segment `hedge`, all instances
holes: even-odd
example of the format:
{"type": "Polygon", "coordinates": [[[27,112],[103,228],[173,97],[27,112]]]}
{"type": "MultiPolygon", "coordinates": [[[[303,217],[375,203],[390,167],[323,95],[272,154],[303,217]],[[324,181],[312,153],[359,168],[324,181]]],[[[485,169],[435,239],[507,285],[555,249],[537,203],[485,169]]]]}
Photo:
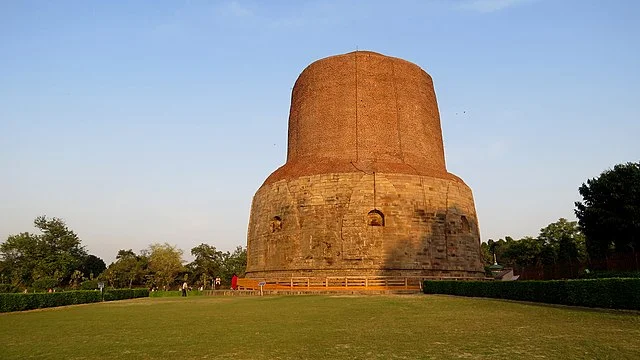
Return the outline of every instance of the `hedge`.
{"type": "Polygon", "coordinates": [[[86,303],[92,303],[101,301],[101,295],[99,291],[69,291],[67,292],[44,293],[12,294],[0,294],[0,312],[20,311],[41,308],[53,307],[86,303]]]}
{"type": "MultiPolygon", "coordinates": [[[[77,304],[101,302],[102,298],[100,291],[96,290],[82,290],[78,291],[70,291],[50,293],[30,293],[26,294],[18,293],[12,293],[0,294],[0,312],[22,311],[27,310],[42,308],[62,306],[77,304]]],[[[149,293],[148,289],[113,289],[104,291],[104,301],[110,301],[144,297],[148,297],[149,293]]]]}
{"type": "Polygon", "coordinates": [[[430,280],[424,281],[423,290],[425,294],[444,294],[475,297],[483,297],[579,306],[604,308],[640,310],[640,278],[610,278],[608,279],[564,280],[540,281],[436,281],[430,280]]]}
{"type": "Polygon", "coordinates": [[[586,273],[582,273],[580,276],[581,279],[590,279],[611,278],[640,278],[640,271],[628,271],[624,272],[614,271],[604,271],[596,270],[598,271],[593,271],[586,273]]]}
{"type": "Polygon", "coordinates": [[[145,297],[149,297],[149,290],[144,288],[139,289],[108,289],[104,291],[104,301],[110,301],[128,299],[138,298],[145,297]]]}

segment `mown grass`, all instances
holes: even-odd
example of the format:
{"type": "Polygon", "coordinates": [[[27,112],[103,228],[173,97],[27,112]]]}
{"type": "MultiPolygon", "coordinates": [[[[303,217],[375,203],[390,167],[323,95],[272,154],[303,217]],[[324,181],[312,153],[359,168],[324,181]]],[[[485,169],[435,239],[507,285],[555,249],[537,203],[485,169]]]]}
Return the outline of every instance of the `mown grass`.
{"type": "Polygon", "coordinates": [[[482,359],[640,359],[640,314],[632,312],[619,312],[529,304],[486,299],[477,299],[430,295],[410,296],[297,296],[150,298],[74,306],[0,315],[0,359],[50,358],[61,359],[167,359],[171,358],[192,359],[453,359],[459,358],[482,359]]]}

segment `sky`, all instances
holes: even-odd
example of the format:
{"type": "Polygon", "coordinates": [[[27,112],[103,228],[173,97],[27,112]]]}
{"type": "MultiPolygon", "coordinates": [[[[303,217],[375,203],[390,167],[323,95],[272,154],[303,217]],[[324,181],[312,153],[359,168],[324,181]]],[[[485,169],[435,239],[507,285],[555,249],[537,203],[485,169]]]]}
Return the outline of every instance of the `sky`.
{"type": "Polygon", "coordinates": [[[245,244],[252,196],[269,174],[286,161],[288,115],[292,86],[302,70],[316,59],[357,50],[370,50],[412,61],[432,75],[439,104],[448,171],[460,176],[473,189],[482,240],[537,235],[542,227],[562,217],[574,220],[574,202],[580,200],[579,185],[619,163],[640,161],[640,2],[633,0],[493,0],[339,1],[6,1],[0,2],[0,242],[12,234],[35,231],[33,220],[40,215],[62,218],[80,237],[88,252],[111,262],[119,249],[142,250],[151,244],[167,242],[184,250],[187,260],[190,249],[204,242],[226,251],[245,244]]]}

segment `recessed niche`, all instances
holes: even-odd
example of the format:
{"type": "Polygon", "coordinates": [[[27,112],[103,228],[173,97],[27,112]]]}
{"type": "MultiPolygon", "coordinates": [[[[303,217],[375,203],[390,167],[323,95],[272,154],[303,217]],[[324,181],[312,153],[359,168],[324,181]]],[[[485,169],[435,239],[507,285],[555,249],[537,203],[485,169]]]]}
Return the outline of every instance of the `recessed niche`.
{"type": "Polygon", "coordinates": [[[274,216],[271,221],[270,223],[270,227],[272,232],[276,232],[282,230],[282,219],[278,216],[274,216]]]}
{"type": "Polygon", "coordinates": [[[461,216],[462,232],[466,234],[469,234],[471,231],[469,222],[466,217],[465,215],[461,216]]]}
{"type": "Polygon", "coordinates": [[[376,209],[374,209],[369,212],[367,216],[367,224],[370,226],[383,226],[385,225],[384,218],[384,214],[380,211],[376,209]]]}

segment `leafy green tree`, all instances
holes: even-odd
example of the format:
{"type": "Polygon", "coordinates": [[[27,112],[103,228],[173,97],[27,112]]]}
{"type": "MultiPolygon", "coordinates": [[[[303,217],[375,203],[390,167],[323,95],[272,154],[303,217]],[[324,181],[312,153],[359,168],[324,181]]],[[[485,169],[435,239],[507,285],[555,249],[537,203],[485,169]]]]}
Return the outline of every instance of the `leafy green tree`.
{"type": "Polygon", "coordinates": [[[77,289],[79,284],[82,282],[83,278],[83,273],[79,270],[75,270],[71,276],[69,283],[73,289],[77,289]]]}
{"type": "Polygon", "coordinates": [[[106,270],[106,265],[104,261],[100,258],[94,255],[87,255],[83,260],[80,270],[85,277],[92,279],[95,277],[97,278],[100,274],[106,270]]]}
{"type": "Polygon", "coordinates": [[[500,239],[497,241],[492,240],[494,239],[489,239],[487,243],[491,256],[490,264],[494,264],[494,255],[499,264],[506,266],[512,266],[513,262],[508,255],[508,252],[506,257],[505,253],[510,246],[515,240],[510,236],[506,236],[505,239],[500,239]]]}
{"type": "Polygon", "coordinates": [[[27,232],[16,235],[10,235],[6,241],[0,245],[0,252],[2,255],[5,272],[9,277],[11,282],[15,285],[29,286],[34,280],[32,274],[44,255],[40,253],[37,235],[33,235],[27,232]]]}
{"type": "Polygon", "coordinates": [[[44,215],[35,219],[34,224],[36,228],[40,230],[40,234],[23,233],[9,236],[7,240],[0,245],[0,254],[6,267],[13,283],[17,285],[28,286],[35,280],[42,278],[55,279],[60,284],[65,280],[69,280],[74,271],[79,269],[87,254],[78,236],[66,226],[63,220],[56,218],[47,219],[44,215]]]}
{"type": "Polygon", "coordinates": [[[577,222],[573,221],[568,221],[561,217],[557,222],[552,223],[541,229],[538,239],[542,246],[542,255],[544,263],[576,263],[584,260],[586,256],[585,239],[578,226],[577,222]]]}
{"type": "Polygon", "coordinates": [[[492,265],[493,263],[493,254],[491,249],[488,243],[482,241],[481,246],[481,257],[483,265],[488,266],[492,265]]]}
{"type": "Polygon", "coordinates": [[[119,250],[114,263],[110,264],[106,271],[104,273],[103,277],[112,287],[119,288],[131,288],[135,285],[140,285],[144,284],[145,276],[148,272],[148,259],[145,254],[137,255],[130,249],[128,250],[119,250]]]}
{"type": "Polygon", "coordinates": [[[224,267],[222,279],[226,283],[230,282],[232,275],[235,274],[239,277],[243,277],[245,273],[246,269],[247,261],[247,255],[246,248],[239,246],[231,253],[227,251],[223,255],[224,263],[224,267]]]}
{"type": "Polygon", "coordinates": [[[640,162],[636,163],[629,162],[625,164],[618,164],[612,169],[604,171],[600,176],[589,180],[578,189],[584,201],[576,202],[575,213],[580,226],[586,237],[586,246],[589,256],[593,259],[603,258],[611,249],[620,252],[637,252],[640,248],[640,162]]]}
{"type": "Polygon", "coordinates": [[[503,258],[505,258],[508,265],[522,267],[535,266],[538,262],[542,246],[536,238],[530,237],[525,237],[519,240],[508,242],[502,253],[503,258]]]}
{"type": "Polygon", "coordinates": [[[223,253],[212,246],[203,243],[191,249],[191,254],[196,258],[188,266],[194,279],[196,279],[197,284],[205,286],[218,276],[223,276],[223,270],[224,262],[223,253]]]}
{"type": "Polygon", "coordinates": [[[6,284],[11,282],[11,274],[10,269],[8,265],[4,260],[0,259],[0,284],[6,284]]]}
{"type": "Polygon", "coordinates": [[[161,244],[151,244],[148,251],[149,253],[149,265],[148,267],[157,285],[167,288],[172,284],[173,284],[179,274],[184,271],[183,261],[182,256],[184,252],[180,249],[167,243],[161,244]]]}

